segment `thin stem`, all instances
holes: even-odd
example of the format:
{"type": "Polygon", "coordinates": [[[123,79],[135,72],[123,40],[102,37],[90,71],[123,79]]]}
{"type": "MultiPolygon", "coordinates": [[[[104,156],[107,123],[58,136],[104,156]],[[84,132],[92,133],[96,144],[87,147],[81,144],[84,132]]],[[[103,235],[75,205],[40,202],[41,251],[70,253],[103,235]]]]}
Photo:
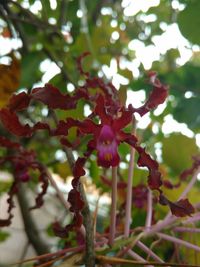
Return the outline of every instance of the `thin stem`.
{"type": "MultiPolygon", "coordinates": [[[[198,168],[192,177],[192,179],[190,181],[187,185],[185,189],[182,193],[178,199],[179,200],[185,198],[186,196],[192,188],[194,185],[197,179],[197,177],[200,172],[200,168],[198,168]]],[[[167,219],[171,216],[170,212],[166,215],[165,219],[167,219]]]]}
{"type": "MultiPolygon", "coordinates": [[[[128,250],[128,252],[129,256],[130,256],[135,259],[143,263],[146,263],[146,260],[144,259],[139,255],[133,251],[132,250],[128,250]]],[[[147,265],[147,267],[155,267],[152,265],[147,265]]]]}
{"type": "MultiPolygon", "coordinates": [[[[132,201],[132,186],[133,180],[134,168],[135,150],[132,146],[131,148],[130,157],[130,162],[128,172],[127,192],[126,197],[126,202],[125,217],[125,221],[124,236],[127,237],[129,236],[131,220],[132,201]]],[[[135,134],[135,128],[133,131],[133,134],[135,134]]]]}
{"type": "Polygon", "coordinates": [[[196,172],[194,174],[192,178],[186,187],[185,190],[184,190],[179,198],[180,199],[185,198],[186,196],[192,188],[195,183],[197,179],[197,177],[200,172],[200,168],[198,168],[196,172]]]}
{"type": "Polygon", "coordinates": [[[178,232],[185,232],[196,233],[200,233],[200,229],[198,228],[184,227],[177,227],[173,228],[173,231],[178,232]]]}
{"type": "Polygon", "coordinates": [[[111,216],[110,227],[109,240],[109,244],[112,246],[114,242],[115,235],[116,229],[116,217],[117,199],[117,167],[113,167],[112,170],[112,194],[111,199],[112,197],[111,210],[111,216]]]}
{"type": "Polygon", "coordinates": [[[57,183],[55,181],[49,171],[46,169],[47,173],[48,176],[47,176],[49,180],[54,188],[58,196],[58,197],[63,204],[65,208],[69,211],[70,205],[68,201],[67,201],[62,193],[58,187],[57,183]]]}
{"type": "Polygon", "coordinates": [[[196,251],[200,252],[200,247],[191,243],[180,239],[175,237],[173,237],[169,235],[161,233],[157,233],[157,236],[161,238],[172,242],[186,247],[190,249],[192,249],[196,251]]]}
{"type": "Polygon", "coordinates": [[[164,263],[164,261],[158,256],[149,248],[144,244],[140,241],[138,241],[137,244],[137,246],[145,252],[155,260],[159,262],[164,263]]]}
{"type": "Polygon", "coordinates": [[[146,231],[149,231],[150,226],[151,228],[152,216],[152,192],[149,188],[148,190],[147,201],[147,213],[145,227],[146,227],[146,231]]]}
{"type": "Polygon", "coordinates": [[[174,216],[175,217],[171,217],[162,221],[160,221],[154,225],[150,227],[147,233],[148,233],[148,235],[154,234],[155,233],[161,230],[166,227],[168,227],[178,219],[178,218],[174,216]]]}

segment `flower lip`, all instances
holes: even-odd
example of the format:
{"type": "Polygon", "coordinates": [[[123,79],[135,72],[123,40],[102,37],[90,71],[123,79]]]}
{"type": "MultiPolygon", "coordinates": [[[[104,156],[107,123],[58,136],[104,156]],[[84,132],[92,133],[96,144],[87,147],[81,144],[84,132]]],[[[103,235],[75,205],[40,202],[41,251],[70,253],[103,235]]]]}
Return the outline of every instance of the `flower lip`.
{"type": "Polygon", "coordinates": [[[97,140],[97,148],[96,146],[97,151],[98,161],[98,165],[105,167],[116,166],[119,164],[118,145],[118,143],[115,134],[110,125],[104,125],[101,130],[99,136],[97,140]]]}

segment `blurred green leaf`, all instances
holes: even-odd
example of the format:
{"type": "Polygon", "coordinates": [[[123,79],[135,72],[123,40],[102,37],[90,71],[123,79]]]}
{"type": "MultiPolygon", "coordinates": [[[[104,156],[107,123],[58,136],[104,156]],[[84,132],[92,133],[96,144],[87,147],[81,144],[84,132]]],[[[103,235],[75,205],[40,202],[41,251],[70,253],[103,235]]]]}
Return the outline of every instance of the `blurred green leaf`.
{"type": "Polygon", "coordinates": [[[163,147],[162,152],[163,158],[163,162],[169,166],[173,172],[174,173],[178,175],[184,170],[192,166],[192,156],[197,154],[198,152],[198,148],[197,146],[194,138],[189,138],[184,135],[180,134],[171,134],[169,137],[163,140],[163,147]]]}
{"type": "Polygon", "coordinates": [[[10,234],[8,232],[0,230],[0,243],[5,241],[9,238],[10,234]]]}
{"type": "Polygon", "coordinates": [[[31,88],[33,85],[35,83],[39,81],[40,81],[42,74],[39,68],[40,66],[40,64],[44,59],[45,58],[43,52],[35,51],[23,55],[21,62],[21,76],[20,87],[25,88],[31,88]]]}
{"type": "Polygon", "coordinates": [[[180,99],[174,111],[173,115],[176,120],[180,122],[186,123],[190,129],[199,131],[198,130],[200,127],[200,114],[199,110],[200,106],[200,97],[192,97],[187,99],[185,98],[180,99]]]}
{"type": "Polygon", "coordinates": [[[199,14],[200,6],[200,1],[198,0],[194,0],[188,2],[185,9],[179,13],[177,22],[182,33],[189,41],[195,44],[200,44],[200,34],[199,36],[200,18],[199,14]]]}

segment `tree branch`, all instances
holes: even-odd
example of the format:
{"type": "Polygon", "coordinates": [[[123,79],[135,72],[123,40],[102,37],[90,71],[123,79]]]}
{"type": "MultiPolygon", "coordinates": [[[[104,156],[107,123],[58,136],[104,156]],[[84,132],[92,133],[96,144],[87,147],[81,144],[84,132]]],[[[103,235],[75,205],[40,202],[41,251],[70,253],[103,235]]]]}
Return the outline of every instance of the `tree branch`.
{"type": "Polygon", "coordinates": [[[41,239],[40,234],[37,228],[31,213],[30,212],[28,203],[29,203],[26,193],[26,189],[23,184],[21,184],[18,191],[17,196],[21,212],[24,224],[25,229],[29,242],[31,243],[35,250],[38,255],[41,255],[49,252],[49,246],[41,239]]]}

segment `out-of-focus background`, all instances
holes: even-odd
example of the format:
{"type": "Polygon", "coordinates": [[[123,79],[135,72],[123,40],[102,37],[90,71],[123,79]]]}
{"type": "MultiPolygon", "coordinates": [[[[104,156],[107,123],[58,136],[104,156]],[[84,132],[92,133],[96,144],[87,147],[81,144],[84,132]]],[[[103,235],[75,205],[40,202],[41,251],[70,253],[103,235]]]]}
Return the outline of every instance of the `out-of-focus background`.
{"type": "MultiPolygon", "coordinates": [[[[199,12],[200,8],[200,0],[101,0],[44,0],[9,0],[0,2],[0,108],[4,107],[13,92],[27,91],[36,86],[42,86],[48,82],[59,88],[62,93],[71,93],[79,85],[83,83],[76,66],[76,58],[86,51],[92,53],[84,60],[83,67],[93,75],[97,75],[107,81],[111,81],[118,90],[121,103],[131,104],[135,107],[142,105],[150,91],[150,87],[146,82],[146,74],[150,69],[158,72],[159,79],[170,87],[169,95],[166,102],[153,111],[142,118],[137,117],[137,134],[142,143],[146,145],[149,152],[160,164],[161,171],[166,179],[176,182],[180,173],[192,165],[192,156],[199,154],[200,140],[200,20],[199,12]]],[[[35,136],[29,141],[24,141],[29,149],[35,149],[40,160],[49,166],[62,191],[67,194],[70,188],[71,174],[64,152],[57,140],[48,138],[44,132],[35,136]]],[[[18,202],[16,197],[13,225],[0,230],[0,265],[10,263],[36,254],[29,241],[25,232],[18,202]]],[[[43,209],[31,211],[32,216],[44,242],[48,244],[51,252],[64,245],[61,240],[53,236],[51,224],[54,220],[66,216],[64,209],[57,199],[54,190],[50,188],[43,209]]],[[[94,212],[98,199],[100,215],[99,231],[108,226],[107,218],[109,201],[109,188],[102,184],[100,178],[100,171],[95,160],[97,156],[93,155],[86,166],[88,177],[85,182],[91,207],[94,212]]],[[[7,167],[0,170],[0,217],[5,218],[7,206],[6,202],[8,189],[12,180],[12,175],[7,167]]],[[[39,121],[43,118],[48,122],[49,116],[47,108],[33,103],[21,119],[29,123],[39,121]]],[[[82,118],[90,113],[90,107],[82,100],[75,111],[56,111],[59,120],[67,116],[82,118]]],[[[130,152],[127,146],[120,146],[121,164],[121,177],[126,181],[128,164],[130,157],[130,152]]],[[[136,170],[133,179],[135,185],[146,179],[146,170],[136,170]]],[[[33,185],[25,193],[28,205],[34,202],[34,193],[39,187],[33,185]]],[[[192,201],[197,201],[199,197],[198,191],[200,185],[198,182],[190,196],[192,201]]],[[[172,199],[176,200],[176,196],[184,187],[184,183],[181,188],[166,192],[172,199]]],[[[140,218],[140,224],[144,218],[144,212],[136,208],[134,212],[136,218],[140,218]]],[[[0,124],[0,136],[7,135],[0,124]]],[[[161,209],[156,212],[162,214],[166,211],[161,209]]],[[[133,225],[139,223],[135,219],[133,225]]],[[[122,192],[120,202],[124,196],[122,192]]]]}

